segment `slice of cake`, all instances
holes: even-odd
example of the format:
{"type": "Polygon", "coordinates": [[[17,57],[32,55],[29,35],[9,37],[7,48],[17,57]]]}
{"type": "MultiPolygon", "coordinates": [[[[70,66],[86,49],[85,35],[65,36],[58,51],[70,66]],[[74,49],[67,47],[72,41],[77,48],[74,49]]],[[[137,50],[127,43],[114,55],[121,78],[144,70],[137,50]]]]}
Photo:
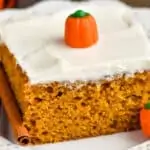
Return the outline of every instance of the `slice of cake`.
{"type": "Polygon", "coordinates": [[[150,96],[150,62],[149,45],[146,37],[140,25],[134,22],[126,9],[115,9],[100,8],[96,6],[89,5],[71,10],[62,11],[50,16],[42,16],[27,20],[8,24],[1,28],[1,37],[3,41],[0,47],[1,59],[13,91],[16,97],[22,116],[24,125],[28,130],[34,144],[40,143],[55,142],[109,134],[125,131],[134,130],[140,128],[139,121],[139,112],[144,102],[148,100],[150,96]]]}

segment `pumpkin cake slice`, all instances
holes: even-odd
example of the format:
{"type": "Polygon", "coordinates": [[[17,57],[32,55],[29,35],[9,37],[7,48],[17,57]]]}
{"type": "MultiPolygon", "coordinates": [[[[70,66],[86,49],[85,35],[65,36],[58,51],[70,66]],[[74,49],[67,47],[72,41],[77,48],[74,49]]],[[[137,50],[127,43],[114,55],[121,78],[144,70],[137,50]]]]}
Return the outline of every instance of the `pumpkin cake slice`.
{"type": "Polygon", "coordinates": [[[1,30],[1,37],[3,41],[0,47],[1,59],[13,91],[16,97],[21,113],[23,124],[27,129],[31,137],[34,144],[50,143],[95,136],[104,135],[120,132],[134,130],[140,128],[139,119],[139,112],[143,105],[150,97],[150,56],[149,45],[145,34],[139,24],[132,20],[132,16],[129,15],[128,10],[121,8],[115,8],[99,7],[92,5],[82,6],[74,9],[62,11],[50,16],[44,16],[36,17],[30,20],[24,20],[5,25],[1,30]]]}

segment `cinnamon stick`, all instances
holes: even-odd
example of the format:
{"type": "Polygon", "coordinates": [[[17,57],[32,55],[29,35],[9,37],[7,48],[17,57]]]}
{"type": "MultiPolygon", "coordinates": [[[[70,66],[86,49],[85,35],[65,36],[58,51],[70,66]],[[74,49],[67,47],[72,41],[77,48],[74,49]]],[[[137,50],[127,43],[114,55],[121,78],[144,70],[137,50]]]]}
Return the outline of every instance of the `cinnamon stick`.
{"type": "Polygon", "coordinates": [[[18,108],[15,102],[16,102],[15,96],[13,94],[9,85],[6,74],[2,65],[0,63],[0,94],[1,100],[5,110],[8,117],[8,119],[14,131],[14,133],[17,139],[18,143],[22,145],[26,145],[30,144],[31,140],[28,132],[26,128],[23,126],[21,116],[18,108]]]}

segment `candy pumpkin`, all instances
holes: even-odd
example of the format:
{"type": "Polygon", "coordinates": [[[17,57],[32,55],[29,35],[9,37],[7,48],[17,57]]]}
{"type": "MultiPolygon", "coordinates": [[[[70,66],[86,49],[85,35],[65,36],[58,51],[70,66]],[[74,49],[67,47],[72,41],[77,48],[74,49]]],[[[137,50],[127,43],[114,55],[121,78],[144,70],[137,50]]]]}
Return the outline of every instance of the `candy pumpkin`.
{"type": "Polygon", "coordinates": [[[146,137],[150,137],[150,102],[149,102],[145,104],[144,107],[140,112],[140,119],[141,127],[143,132],[146,137]]]}
{"type": "Polygon", "coordinates": [[[81,10],[79,10],[69,16],[66,21],[65,26],[65,43],[69,46],[73,48],[86,48],[91,46],[95,44],[98,40],[98,34],[97,25],[95,20],[93,16],[88,13],[81,10]]]}
{"type": "Polygon", "coordinates": [[[15,6],[16,2],[16,0],[0,0],[0,9],[11,8],[13,8],[15,6]]]}
{"type": "Polygon", "coordinates": [[[4,1],[2,0],[0,0],[0,9],[3,9],[4,7],[4,1]]]}

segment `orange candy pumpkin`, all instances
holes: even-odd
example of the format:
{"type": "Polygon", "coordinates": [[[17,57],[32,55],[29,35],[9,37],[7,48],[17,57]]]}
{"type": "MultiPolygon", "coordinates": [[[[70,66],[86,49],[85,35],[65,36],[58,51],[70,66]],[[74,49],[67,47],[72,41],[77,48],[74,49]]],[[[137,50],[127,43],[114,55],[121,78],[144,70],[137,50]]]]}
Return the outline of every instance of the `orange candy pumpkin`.
{"type": "Polygon", "coordinates": [[[73,48],[86,48],[91,46],[95,44],[98,40],[98,34],[97,25],[95,20],[93,16],[92,16],[88,13],[85,12],[81,10],[78,10],[73,14],[68,17],[65,24],[65,43],[69,46],[73,48]]]}
{"type": "Polygon", "coordinates": [[[144,107],[140,112],[140,119],[141,127],[143,132],[146,137],[150,137],[150,102],[149,102],[145,104],[144,107]]]}
{"type": "Polygon", "coordinates": [[[3,9],[4,7],[4,1],[2,0],[0,0],[0,9],[3,9]]]}
{"type": "Polygon", "coordinates": [[[0,9],[11,8],[13,8],[15,6],[16,2],[16,0],[0,0],[0,9]]]}

